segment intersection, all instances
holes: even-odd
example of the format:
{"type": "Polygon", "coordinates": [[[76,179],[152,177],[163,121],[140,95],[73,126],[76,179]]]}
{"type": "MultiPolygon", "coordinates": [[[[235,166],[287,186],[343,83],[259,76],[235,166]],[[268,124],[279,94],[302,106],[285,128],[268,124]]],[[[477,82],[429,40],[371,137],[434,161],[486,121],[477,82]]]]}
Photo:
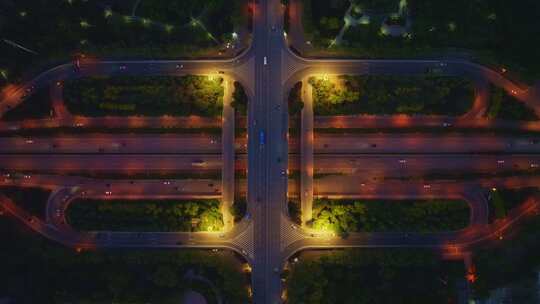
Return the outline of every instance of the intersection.
{"type": "Polygon", "coordinates": [[[363,247],[427,247],[448,255],[463,256],[475,245],[494,240],[521,220],[539,212],[538,198],[532,196],[502,221],[489,225],[486,190],[495,187],[517,188],[540,185],[538,177],[517,174],[532,170],[540,164],[540,148],[534,135],[459,134],[459,129],[531,131],[540,131],[540,122],[489,121],[478,116],[486,109],[481,92],[471,112],[459,117],[390,115],[386,116],[363,115],[315,117],[311,108],[310,94],[303,92],[307,107],[302,112],[300,138],[291,137],[286,97],[293,85],[313,75],[422,75],[427,68],[444,66],[444,74],[464,76],[485,81],[502,88],[540,114],[540,98],[536,88],[516,84],[495,71],[477,64],[459,60],[346,60],[301,58],[288,47],[295,42],[283,36],[283,7],[279,0],[259,0],[254,9],[253,43],[249,48],[231,60],[119,61],[82,62],[80,71],[74,71],[72,64],[65,64],[46,71],[17,88],[8,88],[0,102],[0,116],[23,101],[23,95],[39,88],[50,87],[55,116],[51,118],[0,123],[0,133],[64,127],[121,129],[221,127],[221,134],[101,134],[0,137],[0,166],[5,172],[0,185],[27,187],[43,187],[52,190],[44,220],[33,218],[5,197],[0,198],[2,208],[38,233],[68,246],[84,250],[98,248],[228,248],[245,257],[252,267],[253,303],[281,303],[283,289],[280,274],[288,258],[305,249],[363,247]],[[94,118],[72,115],[63,106],[61,87],[65,80],[93,76],[166,76],[191,75],[219,75],[225,78],[225,93],[222,119],[194,117],[108,117],[94,118]],[[303,224],[310,220],[313,197],[355,198],[456,198],[466,200],[471,210],[469,226],[463,230],[440,233],[352,233],[344,239],[326,232],[313,231],[303,224]],[[103,199],[180,198],[184,199],[221,198],[226,230],[217,232],[77,232],[66,224],[65,211],[71,202],[81,197],[103,199]],[[187,172],[220,173],[223,178],[148,180],[117,180],[65,175],[88,171],[108,173],[187,172]],[[400,177],[423,176],[431,172],[457,171],[481,174],[514,172],[516,176],[480,177],[465,181],[445,181],[427,182],[421,179],[399,180],[400,177]],[[336,134],[321,132],[321,129],[397,129],[407,127],[433,127],[457,130],[451,134],[407,133],[403,134],[367,133],[336,134]],[[232,80],[242,83],[250,100],[247,119],[236,121],[230,105],[232,80]],[[239,192],[246,195],[249,215],[233,226],[228,210],[239,192]],[[288,217],[287,203],[289,197],[301,198],[303,225],[294,224],[288,217]],[[283,175],[286,170],[301,172],[299,183],[283,175]],[[234,137],[237,126],[247,128],[247,138],[234,137]],[[245,178],[237,177],[238,172],[247,172],[245,178]],[[21,177],[10,172],[24,172],[21,177]]]}

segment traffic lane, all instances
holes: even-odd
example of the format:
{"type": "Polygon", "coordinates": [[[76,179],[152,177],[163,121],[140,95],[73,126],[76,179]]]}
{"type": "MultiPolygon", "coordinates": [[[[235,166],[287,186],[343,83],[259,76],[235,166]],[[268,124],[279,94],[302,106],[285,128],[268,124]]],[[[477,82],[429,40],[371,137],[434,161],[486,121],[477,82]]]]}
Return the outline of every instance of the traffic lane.
{"type": "MultiPolygon", "coordinates": [[[[314,149],[316,153],[433,153],[500,152],[533,152],[540,151],[540,141],[535,137],[524,137],[518,138],[506,136],[479,135],[475,136],[452,134],[445,135],[417,134],[336,134],[315,133],[314,149]]],[[[88,134],[84,138],[72,136],[61,136],[41,137],[37,136],[15,137],[0,137],[0,153],[93,153],[97,152],[128,153],[220,153],[221,136],[216,134],[159,134],[155,135],[143,134],[88,134]]],[[[244,136],[236,139],[235,145],[238,152],[243,153],[247,152],[247,140],[244,136]]],[[[299,144],[297,138],[289,138],[289,152],[293,153],[298,151],[299,144]]]]}
{"type": "MultiPolygon", "coordinates": [[[[533,136],[502,136],[481,134],[477,135],[445,134],[379,134],[337,134],[315,133],[315,139],[314,143],[315,153],[431,153],[463,153],[486,152],[540,152],[540,140],[533,136]]],[[[293,148],[295,141],[293,140],[293,148]]]]}
{"type": "Polygon", "coordinates": [[[124,134],[90,134],[83,137],[67,136],[62,136],[40,137],[36,136],[18,137],[0,137],[0,153],[94,153],[98,152],[111,153],[207,153],[221,153],[221,142],[220,135],[197,134],[164,134],[146,135],[124,134]]]}
{"type": "MultiPolygon", "coordinates": [[[[440,155],[358,155],[354,154],[334,155],[316,154],[314,174],[337,174],[356,175],[358,180],[370,181],[372,177],[381,177],[408,176],[432,173],[490,173],[534,169],[538,168],[540,161],[540,155],[531,154],[509,155],[448,154],[440,155]]],[[[0,168],[6,171],[70,172],[85,171],[120,172],[130,173],[161,170],[166,172],[183,171],[214,171],[221,170],[221,155],[196,154],[174,155],[153,154],[149,155],[131,154],[127,155],[115,154],[69,154],[63,155],[25,154],[23,155],[0,155],[0,168]]],[[[234,168],[239,171],[246,170],[247,154],[237,154],[234,168]]],[[[299,169],[299,155],[289,155],[289,172],[299,169]]],[[[277,165],[285,160],[278,158],[269,160],[277,165]]],[[[278,175],[286,179],[287,173],[284,169],[278,175]]]]}
{"type": "Polygon", "coordinates": [[[360,175],[366,177],[372,176],[375,174],[388,177],[395,176],[408,176],[412,174],[427,173],[451,172],[456,173],[470,173],[474,172],[487,173],[502,172],[516,170],[525,170],[538,168],[540,161],[540,155],[534,154],[504,155],[455,154],[425,155],[416,154],[412,155],[356,155],[352,154],[336,155],[320,155],[315,155],[315,166],[314,170],[315,174],[328,174],[332,173],[360,175]]]}
{"type": "Polygon", "coordinates": [[[195,171],[193,172],[216,171],[221,170],[221,155],[158,155],[160,154],[147,155],[129,154],[131,155],[108,154],[97,154],[91,155],[87,154],[51,155],[26,155],[0,155],[0,167],[4,170],[25,171],[29,172],[36,171],[41,171],[61,173],[66,173],[82,171],[100,172],[123,172],[128,173],[152,171],[174,172],[175,171],[195,171]]]}

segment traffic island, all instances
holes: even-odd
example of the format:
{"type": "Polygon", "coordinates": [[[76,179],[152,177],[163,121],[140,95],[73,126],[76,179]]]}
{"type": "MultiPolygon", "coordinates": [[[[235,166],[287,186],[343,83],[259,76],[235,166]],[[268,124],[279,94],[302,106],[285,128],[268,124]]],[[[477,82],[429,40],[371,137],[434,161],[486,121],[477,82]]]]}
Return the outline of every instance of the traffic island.
{"type": "Polygon", "coordinates": [[[390,200],[386,199],[376,200],[343,200],[315,199],[313,210],[313,219],[310,224],[313,229],[323,231],[331,231],[343,235],[352,232],[415,232],[426,233],[452,231],[463,229],[469,225],[470,217],[470,209],[468,203],[462,200],[447,200],[443,199],[437,200],[433,199],[429,200],[390,200]]]}
{"type": "Polygon", "coordinates": [[[382,76],[378,75],[372,76],[359,76],[342,75],[335,77],[323,76],[310,78],[309,83],[313,88],[313,108],[316,116],[365,114],[382,115],[404,114],[411,115],[442,115],[457,116],[462,115],[471,109],[474,97],[474,87],[472,82],[463,78],[446,76],[382,76]]]}
{"type": "Polygon", "coordinates": [[[146,232],[211,231],[220,231],[223,227],[223,222],[219,200],[138,200],[116,199],[81,199],[72,201],[66,211],[67,223],[78,231],[123,231],[146,232]]]}
{"type": "MultiPolygon", "coordinates": [[[[66,81],[64,92],[66,105],[70,113],[78,115],[93,117],[107,116],[160,116],[164,115],[179,116],[221,117],[222,113],[224,90],[222,77],[189,75],[180,77],[166,76],[152,76],[93,77],[66,81]]],[[[118,68],[128,68],[122,65],[118,68]]]]}

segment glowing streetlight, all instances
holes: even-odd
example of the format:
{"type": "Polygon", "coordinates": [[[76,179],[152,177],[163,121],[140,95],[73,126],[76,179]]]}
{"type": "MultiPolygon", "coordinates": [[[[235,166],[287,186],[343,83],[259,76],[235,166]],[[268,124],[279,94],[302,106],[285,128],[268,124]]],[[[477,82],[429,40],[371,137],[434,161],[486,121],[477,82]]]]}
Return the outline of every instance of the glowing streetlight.
{"type": "Polygon", "coordinates": [[[91,26],[86,20],[81,20],[80,23],[79,23],[82,28],[87,28],[91,26]]]}
{"type": "Polygon", "coordinates": [[[233,32],[232,35],[232,39],[236,40],[237,38],[238,40],[238,34],[235,32],[233,32]]]}
{"type": "Polygon", "coordinates": [[[108,8],[104,10],[104,14],[105,18],[108,18],[112,16],[113,14],[112,10],[109,8],[108,8]]]}

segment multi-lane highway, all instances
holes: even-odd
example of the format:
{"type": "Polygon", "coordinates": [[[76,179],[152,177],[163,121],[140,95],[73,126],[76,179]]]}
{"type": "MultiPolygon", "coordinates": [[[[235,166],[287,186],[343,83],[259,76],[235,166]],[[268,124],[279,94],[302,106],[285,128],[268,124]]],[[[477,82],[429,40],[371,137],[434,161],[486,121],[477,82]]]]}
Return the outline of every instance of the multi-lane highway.
{"type": "MultiPolygon", "coordinates": [[[[539,186],[540,182],[537,177],[476,179],[465,181],[426,181],[427,176],[479,173],[531,174],[540,164],[538,136],[495,135],[491,133],[458,133],[461,128],[540,131],[540,122],[512,122],[487,120],[481,117],[489,101],[486,92],[487,83],[500,87],[540,113],[540,98],[535,90],[509,80],[496,71],[464,60],[369,60],[305,59],[291,52],[286,44],[298,44],[301,31],[298,8],[291,10],[297,18],[291,18],[291,34],[286,42],[283,33],[283,7],[279,0],[259,0],[254,7],[253,45],[237,57],[229,60],[113,61],[82,61],[80,70],[75,70],[70,63],[56,67],[19,86],[4,88],[0,101],[0,117],[41,87],[50,87],[54,113],[52,118],[0,123],[0,169],[11,172],[2,177],[0,185],[45,187],[52,190],[45,219],[33,218],[6,198],[0,196],[0,206],[37,232],[69,246],[84,248],[105,247],[166,247],[229,248],[245,256],[252,265],[253,303],[281,303],[280,272],[285,259],[301,249],[344,247],[385,247],[406,246],[429,247],[452,253],[491,239],[537,209],[536,197],[532,197],[503,221],[488,226],[485,188],[539,186]],[[288,135],[287,93],[293,84],[315,74],[381,74],[404,75],[422,74],[430,67],[440,67],[445,74],[463,76],[475,81],[477,94],[472,111],[460,117],[432,116],[384,116],[363,115],[328,117],[315,117],[308,101],[302,115],[301,139],[288,135]],[[92,76],[116,76],[183,75],[188,74],[223,75],[226,88],[223,117],[219,118],[185,117],[85,117],[72,115],[65,107],[62,98],[63,82],[69,79],[92,76]],[[286,216],[287,197],[304,197],[303,220],[309,219],[312,197],[359,198],[421,198],[444,197],[461,198],[467,201],[472,210],[469,228],[459,231],[435,234],[395,233],[356,233],[345,240],[293,225],[286,216]],[[228,224],[226,231],[201,233],[76,232],[65,224],[64,211],[76,198],[222,198],[223,210],[228,210],[234,199],[234,193],[247,193],[249,217],[235,225],[228,224]],[[89,129],[118,128],[222,128],[221,134],[105,134],[101,133],[36,136],[11,136],[14,131],[58,127],[89,129]],[[57,174],[164,172],[182,174],[220,172],[223,179],[109,180],[57,175],[57,174]],[[232,80],[241,81],[250,99],[247,123],[248,137],[234,137],[235,119],[230,104],[232,80]],[[395,128],[438,127],[442,133],[324,133],[316,130],[332,128],[395,128]],[[235,186],[234,170],[247,171],[247,182],[243,179],[235,186]],[[287,177],[286,170],[301,172],[301,183],[287,177]],[[409,176],[410,180],[395,179],[409,176]]],[[[303,98],[310,102],[309,87],[303,98]]]]}

